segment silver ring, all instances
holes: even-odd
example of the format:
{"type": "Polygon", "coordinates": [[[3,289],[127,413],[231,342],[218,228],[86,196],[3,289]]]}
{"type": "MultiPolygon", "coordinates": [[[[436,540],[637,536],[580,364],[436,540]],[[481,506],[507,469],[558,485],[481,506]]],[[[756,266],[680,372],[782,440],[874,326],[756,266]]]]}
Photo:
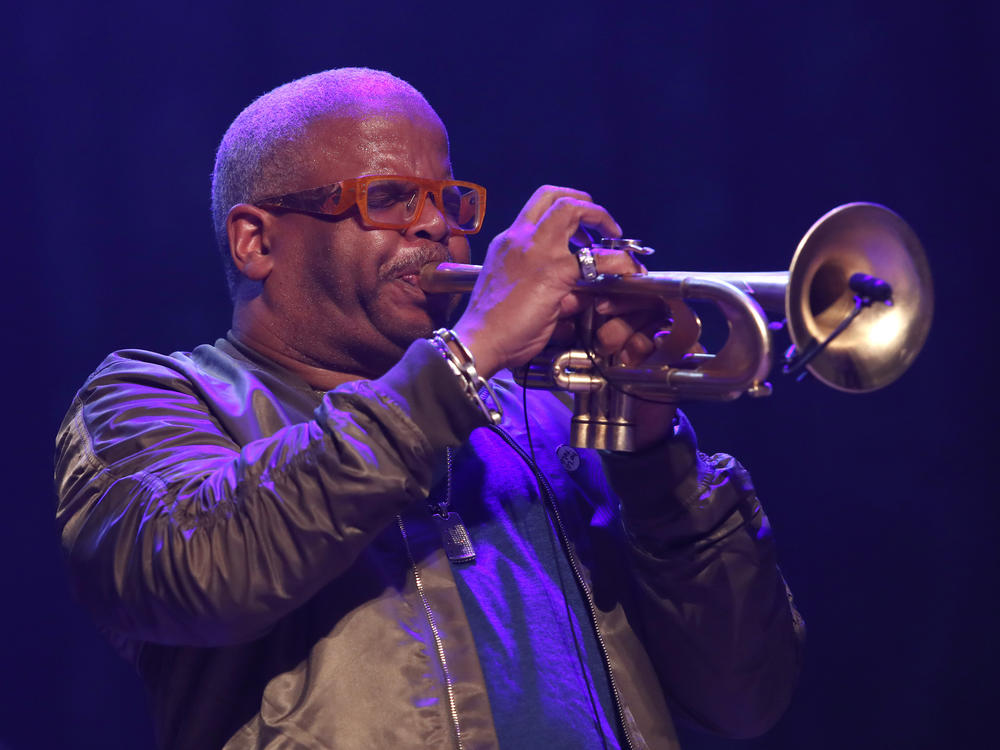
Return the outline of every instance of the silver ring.
{"type": "Polygon", "coordinates": [[[590,247],[581,247],[576,251],[576,256],[580,269],[582,279],[588,282],[592,282],[597,279],[598,275],[596,261],[590,247]]]}

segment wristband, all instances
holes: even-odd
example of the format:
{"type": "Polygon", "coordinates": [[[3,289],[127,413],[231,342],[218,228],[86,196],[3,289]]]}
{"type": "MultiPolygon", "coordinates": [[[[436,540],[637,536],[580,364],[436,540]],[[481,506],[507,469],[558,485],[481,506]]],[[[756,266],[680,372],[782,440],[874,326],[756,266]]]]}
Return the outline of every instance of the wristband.
{"type": "Polygon", "coordinates": [[[466,395],[469,399],[481,412],[491,424],[499,424],[503,416],[502,408],[490,384],[478,374],[475,368],[473,356],[452,330],[443,328],[435,330],[430,341],[442,355],[452,371],[463,383],[466,395]],[[488,405],[479,394],[483,388],[487,391],[495,408],[488,405]],[[460,354],[456,354],[448,344],[453,341],[460,354]]]}

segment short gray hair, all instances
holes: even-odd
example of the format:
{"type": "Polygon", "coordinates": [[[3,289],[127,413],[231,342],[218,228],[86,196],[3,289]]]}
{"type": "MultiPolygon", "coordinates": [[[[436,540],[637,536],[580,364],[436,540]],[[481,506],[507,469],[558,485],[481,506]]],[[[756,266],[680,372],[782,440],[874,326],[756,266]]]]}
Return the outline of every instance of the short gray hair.
{"type": "Polygon", "coordinates": [[[311,123],[330,115],[359,116],[376,108],[395,108],[402,104],[417,104],[433,111],[420,92],[408,83],[386,72],[364,68],[340,68],[313,74],[282,85],[256,99],[237,116],[224,135],[217,151],[212,181],[212,214],[217,244],[222,257],[231,296],[235,299],[241,275],[231,258],[226,225],[229,209],[240,203],[251,203],[266,197],[309,187],[295,184],[307,157],[307,130],[311,123]]]}

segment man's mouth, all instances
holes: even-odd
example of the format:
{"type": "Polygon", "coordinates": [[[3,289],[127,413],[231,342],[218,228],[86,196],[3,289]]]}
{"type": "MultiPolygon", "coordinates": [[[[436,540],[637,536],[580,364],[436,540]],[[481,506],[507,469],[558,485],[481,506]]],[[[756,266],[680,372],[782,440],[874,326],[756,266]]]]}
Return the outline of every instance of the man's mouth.
{"type": "Polygon", "coordinates": [[[414,287],[419,288],[420,271],[425,265],[444,262],[450,260],[450,255],[444,248],[420,246],[403,252],[380,268],[380,276],[386,280],[399,281],[414,287]]]}

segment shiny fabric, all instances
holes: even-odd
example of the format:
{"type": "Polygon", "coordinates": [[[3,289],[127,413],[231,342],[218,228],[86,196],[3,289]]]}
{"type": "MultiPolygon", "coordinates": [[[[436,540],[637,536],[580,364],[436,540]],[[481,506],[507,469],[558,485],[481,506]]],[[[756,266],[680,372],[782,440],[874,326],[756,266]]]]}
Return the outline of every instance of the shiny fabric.
{"type": "MultiPolygon", "coordinates": [[[[88,380],[69,411],[57,439],[58,523],[76,593],[104,631],[135,662],[149,693],[159,745],[168,748],[454,748],[490,748],[498,746],[476,649],[452,574],[423,500],[442,472],[444,449],[464,442],[483,421],[430,343],[418,340],[388,375],[319,394],[295,376],[229,340],[168,357],[134,350],[113,354],[88,380]]],[[[802,628],[775,565],[772,538],[746,473],[731,457],[701,457],[685,421],[674,438],[640,456],[585,456],[584,466],[573,474],[557,471],[555,447],[567,441],[568,411],[552,394],[532,393],[528,397],[536,455],[552,486],[570,544],[569,554],[584,578],[631,744],[637,748],[676,748],[670,708],[716,732],[740,736],[758,733],[774,722],[786,706],[797,674],[802,628]]],[[[519,389],[500,387],[507,433],[524,446],[519,389]]]]}

